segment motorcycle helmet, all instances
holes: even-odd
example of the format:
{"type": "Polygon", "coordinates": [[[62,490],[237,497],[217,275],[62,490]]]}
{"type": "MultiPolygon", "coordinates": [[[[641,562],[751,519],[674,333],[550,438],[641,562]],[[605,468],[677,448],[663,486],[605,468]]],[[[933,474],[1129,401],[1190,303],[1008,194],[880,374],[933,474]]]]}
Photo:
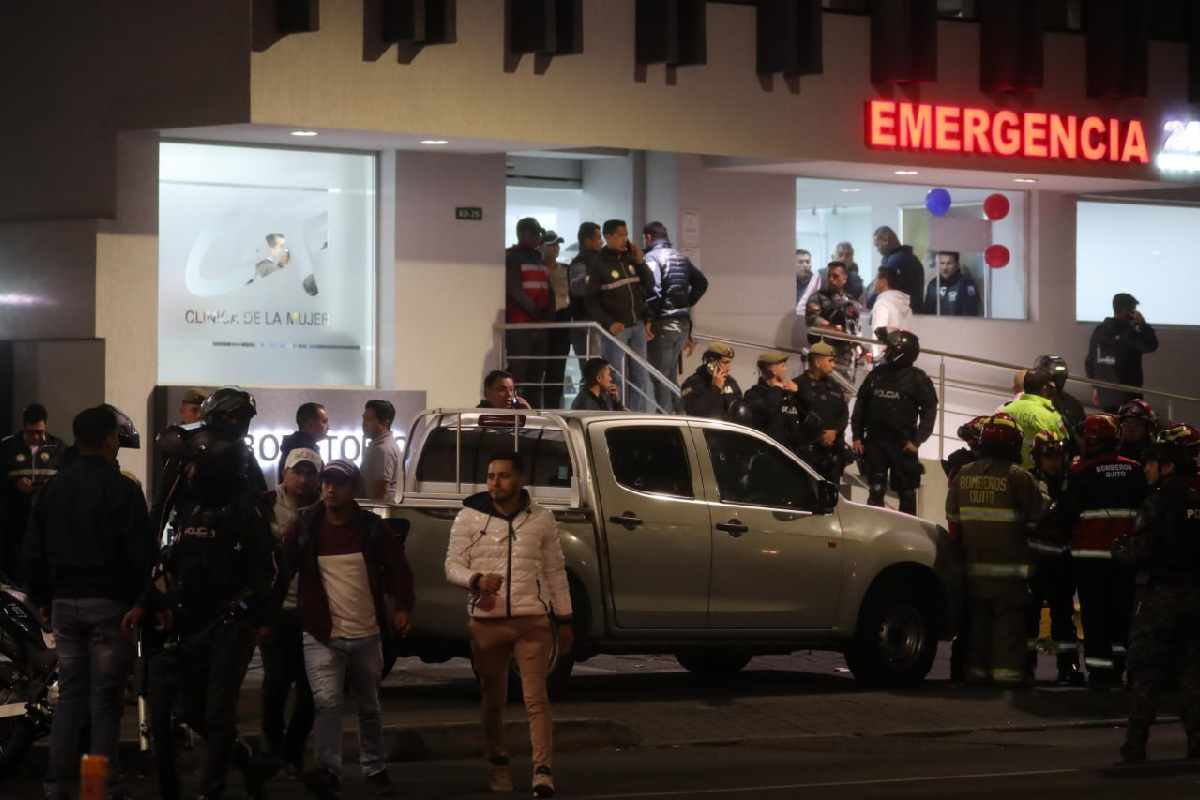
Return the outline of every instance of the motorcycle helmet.
{"type": "Polygon", "coordinates": [[[752,407],[747,402],[739,399],[731,405],[726,414],[727,421],[750,427],[754,427],[755,417],[752,407]]]}
{"type": "Polygon", "coordinates": [[[887,332],[886,340],[886,347],[884,355],[884,362],[899,367],[905,367],[912,366],[920,355],[920,346],[918,337],[912,332],[901,330],[887,332]]]}
{"type": "Polygon", "coordinates": [[[1057,389],[1060,393],[1064,391],[1065,385],[1069,377],[1069,371],[1067,362],[1061,355],[1040,355],[1033,364],[1033,370],[1044,370],[1050,373],[1057,389]]]}
{"type": "Polygon", "coordinates": [[[113,405],[105,403],[104,406],[116,415],[118,426],[118,441],[121,448],[140,449],[140,434],[133,422],[126,414],[113,405]]]}
{"type": "Polygon", "coordinates": [[[978,416],[959,427],[957,434],[959,438],[967,444],[972,449],[978,447],[983,427],[986,422],[989,418],[986,416],[978,416]]]}
{"type": "Polygon", "coordinates": [[[201,407],[200,413],[208,429],[220,434],[241,438],[247,434],[251,420],[256,414],[256,404],[253,395],[237,387],[224,387],[217,390],[205,400],[201,407]]]}
{"type": "Polygon", "coordinates": [[[1082,427],[1082,437],[1084,441],[1085,452],[1089,455],[1105,452],[1116,448],[1119,441],[1119,426],[1115,416],[1107,414],[1096,414],[1087,416],[1082,427]]]}
{"type": "Polygon", "coordinates": [[[1011,416],[1001,413],[988,418],[983,424],[980,437],[980,451],[987,455],[1007,459],[1017,463],[1021,460],[1021,452],[1023,444],[1023,435],[1020,428],[1011,416]]]}

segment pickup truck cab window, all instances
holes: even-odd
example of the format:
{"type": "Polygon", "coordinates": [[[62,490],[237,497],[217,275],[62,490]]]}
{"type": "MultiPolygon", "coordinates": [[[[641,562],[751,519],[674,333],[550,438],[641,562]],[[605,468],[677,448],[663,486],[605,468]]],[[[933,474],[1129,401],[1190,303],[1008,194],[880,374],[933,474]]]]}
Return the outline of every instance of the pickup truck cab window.
{"type": "Polygon", "coordinates": [[[619,484],[635,491],[689,498],[694,497],[691,472],[681,428],[647,426],[612,428],[604,433],[615,477],[619,484]]]}
{"type": "MultiPolygon", "coordinates": [[[[570,488],[572,479],[571,460],[562,429],[529,426],[518,430],[516,440],[519,451],[525,454],[530,471],[529,485],[533,487],[570,488]]],[[[462,432],[462,481],[464,485],[486,485],[487,462],[492,452],[502,449],[512,449],[514,442],[512,430],[463,426],[462,432]]],[[[451,418],[431,432],[421,451],[416,473],[418,484],[443,483],[453,484],[456,479],[455,461],[457,427],[451,418]]]]}
{"type": "Polygon", "coordinates": [[[721,502],[817,512],[818,498],[814,479],[774,445],[735,431],[707,429],[704,431],[721,502]]]}

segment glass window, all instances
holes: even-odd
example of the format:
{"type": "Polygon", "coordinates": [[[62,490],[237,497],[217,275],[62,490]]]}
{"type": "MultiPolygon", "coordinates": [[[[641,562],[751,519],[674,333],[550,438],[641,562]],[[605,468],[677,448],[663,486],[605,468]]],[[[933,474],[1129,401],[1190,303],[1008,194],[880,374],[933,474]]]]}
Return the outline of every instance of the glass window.
{"type": "Polygon", "coordinates": [[[818,504],[814,479],[801,467],[789,458],[775,445],[741,433],[708,429],[705,433],[721,501],[725,503],[744,504],[810,511],[816,510],[818,504]]]}
{"type": "MultiPolygon", "coordinates": [[[[562,430],[530,427],[521,429],[517,437],[517,449],[525,456],[528,473],[529,486],[552,488],[570,488],[573,473],[569,453],[562,430]]],[[[513,437],[511,429],[507,431],[464,426],[462,433],[462,466],[461,479],[464,484],[485,485],[488,460],[493,452],[513,449],[513,437]]],[[[456,479],[455,466],[457,426],[452,421],[440,427],[430,435],[421,451],[421,457],[417,469],[417,483],[454,483],[456,479]]]]}
{"type": "Polygon", "coordinates": [[[617,482],[627,488],[641,492],[662,494],[690,498],[694,497],[689,461],[681,427],[644,427],[611,428],[605,435],[610,459],[617,482]]]}
{"type": "MultiPolygon", "coordinates": [[[[1026,319],[1025,192],[950,187],[951,206],[943,216],[935,217],[925,207],[925,197],[934,186],[800,178],[797,183],[797,248],[811,253],[812,270],[823,283],[825,266],[845,244],[849,244],[853,262],[847,292],[863,305],[858,334],[871,335],[865,306],[874,303],[874,279],[882,258],[873,245],[873,233],[879,227],[888,225],[922,265],[921,296],[913,299],[914,312],[936,315],[1005,319],[1026,319]],[[1008,213],[991,220],[984,211],[985,200],[992,195],[1002,195],[1008,202],[1008,213]],[[992,245],[1002,245],[1008,252],[1008,262],[997,268],[988,267],[985,254],[992,245]]],[[[797,284],[810,285],[800,278],[797,284]]]]}

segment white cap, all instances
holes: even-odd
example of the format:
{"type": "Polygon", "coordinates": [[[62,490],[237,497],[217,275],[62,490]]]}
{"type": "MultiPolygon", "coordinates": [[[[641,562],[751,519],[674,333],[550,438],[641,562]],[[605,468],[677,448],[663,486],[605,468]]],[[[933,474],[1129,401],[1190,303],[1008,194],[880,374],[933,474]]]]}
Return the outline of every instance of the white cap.
{"type": "Polygon", "coordinates": [[[319,454],[314,450],[307,448],[297,448],[290,451],[285,462],[285,470],[290,469],[300,462],[308,462],[312,464],[318,473],[323,469],[323,463],[319,454]]]}

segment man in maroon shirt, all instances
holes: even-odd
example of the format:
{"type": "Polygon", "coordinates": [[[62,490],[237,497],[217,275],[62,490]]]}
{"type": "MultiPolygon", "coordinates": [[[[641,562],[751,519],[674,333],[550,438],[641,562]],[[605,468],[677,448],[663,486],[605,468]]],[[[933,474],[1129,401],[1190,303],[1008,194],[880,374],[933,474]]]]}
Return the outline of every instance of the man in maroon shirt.
{"type": "Polygon", "coordinates": [[[413,581],[400,538],[394,536],[380,517],[360,507],[352,498],[360,479],[358,467],[350,461],[335,460],[321,471],[321,503],[304,510],[284,540],[287,579],[299,572],[299,606],[304,629],[305,664],[316,707],[314,734],[318,768],[305,778],[309,789],[322,798],[334,798],[340,795],[342,751],[342,715],[347,677],[358,712],[360,764],[366,781],[380,797],[393,796],[384,756],[379,688],[383,664],[382,637],[390,630],[403,637],[409,629],[409,614],[413,604],[413,581]],[[395,610],[389,613],[384,595],[391,596],[395,610]]]}

